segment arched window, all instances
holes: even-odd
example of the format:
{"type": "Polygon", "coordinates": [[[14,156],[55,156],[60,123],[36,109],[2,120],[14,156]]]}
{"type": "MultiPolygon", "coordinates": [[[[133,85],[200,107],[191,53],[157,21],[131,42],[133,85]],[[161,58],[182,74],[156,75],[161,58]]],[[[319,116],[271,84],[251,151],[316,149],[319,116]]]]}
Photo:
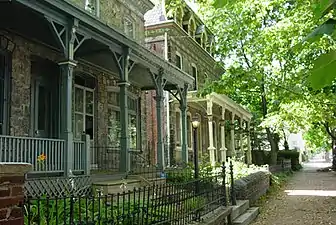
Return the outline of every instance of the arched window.
{"type": "Polygon", "coordinates": [[[193,37],[194,39],[195,35],[196,27],[195,22],[193,18],[192,17],[189,21],[189,35],[193,37]]]}
{"type": "Polygon", "coordinates": [[[183,14],[183,8],[180,7],[176,9],[175,16],[175,21],[178,25],[182,26],[183,14]]]}

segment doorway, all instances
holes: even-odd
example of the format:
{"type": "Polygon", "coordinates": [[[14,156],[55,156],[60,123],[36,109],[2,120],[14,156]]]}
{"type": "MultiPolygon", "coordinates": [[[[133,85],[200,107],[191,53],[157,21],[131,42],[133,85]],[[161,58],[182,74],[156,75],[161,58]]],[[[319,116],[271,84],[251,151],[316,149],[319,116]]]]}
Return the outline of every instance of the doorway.
{"type": "Polygon", "coordinates": [[[31,61],[32,85],[32,91],[31,95],[32,101],[32,129],[34,137],[47,138],[57,138],[59,135],[59,95],[58,97],[59,89],[59,70],[58,65],[50,61],[36,57],[31,61]]]}

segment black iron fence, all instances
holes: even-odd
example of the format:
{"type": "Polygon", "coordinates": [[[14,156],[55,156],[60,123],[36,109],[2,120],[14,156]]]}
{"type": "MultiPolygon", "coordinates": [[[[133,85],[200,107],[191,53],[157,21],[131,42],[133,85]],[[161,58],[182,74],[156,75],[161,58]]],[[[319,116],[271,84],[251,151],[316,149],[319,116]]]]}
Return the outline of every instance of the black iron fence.
{"type": "Polygon", "coordinates": [[[47,196],[38,198],[26,198],[24,206],[25,225],[50,225],[54,224],[73,225],[119,224],[128,225],[173,225],[186,224],[192,221],[199,221],[202,216],[216,209],[221,206],[227,206],[228,202],[233,202],[233,198],[229,201],[227,197],[229,188],[226,184],[225,164],[221,175],[180,183],[169,183],[138,188],[131,191],[103,196],[99,193],[91,196],[67,196],[55,198],[51,198],[47,196]]]}

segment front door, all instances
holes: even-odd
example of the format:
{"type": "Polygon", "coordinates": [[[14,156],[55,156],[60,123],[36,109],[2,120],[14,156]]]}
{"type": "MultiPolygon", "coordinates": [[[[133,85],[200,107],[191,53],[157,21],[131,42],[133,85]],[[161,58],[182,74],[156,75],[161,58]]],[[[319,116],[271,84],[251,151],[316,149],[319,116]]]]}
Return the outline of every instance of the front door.
{"type": "Polygon", "coordinates": [[[50,102],[51,93],[50,89],[47,84],[47,83],[43,77],[38,77],[35,81],[35,94],[34,98],[35,102],[35,114],[34,112],[35,118],[34,117],[35,136],[38,137],[48,137],[51,135],[49,134],[50,128],[50,106],[51,100],[50,102]]]}
{"type": "Polygon", "coordinates": [[[58,114],[58,77],[59,71],[57,65],[51,62],[41,59],[39,59],[32,62],[32,95],[33,105],[32,112],[33,116],[32,121],[33,126],[32,128],[34,137],[49,138],[56,138],[58,134],[58,127],[59,121],[58,114]]]}

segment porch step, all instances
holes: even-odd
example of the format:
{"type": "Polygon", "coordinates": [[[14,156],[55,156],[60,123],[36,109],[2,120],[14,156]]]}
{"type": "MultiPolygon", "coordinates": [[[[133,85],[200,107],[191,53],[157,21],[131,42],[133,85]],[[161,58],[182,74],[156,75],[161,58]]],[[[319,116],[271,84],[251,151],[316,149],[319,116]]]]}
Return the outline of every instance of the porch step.
{"type": "Polygon", "coordinates": [[[233,208],[232,211],[232,215],[231,213],[232,220],[234,220],[240,216],[241,215],[245,213],[249,208],[249,200],[237,200],[237,205],[231,207],[233,208]]]}
{"type": "Polygon", "coordinates": [[[257,207],[251,207],[244,213],[234,220],[233,221],[233,225],[248,225],[258,216],[259,212],[259,208],[257,207]]]}

